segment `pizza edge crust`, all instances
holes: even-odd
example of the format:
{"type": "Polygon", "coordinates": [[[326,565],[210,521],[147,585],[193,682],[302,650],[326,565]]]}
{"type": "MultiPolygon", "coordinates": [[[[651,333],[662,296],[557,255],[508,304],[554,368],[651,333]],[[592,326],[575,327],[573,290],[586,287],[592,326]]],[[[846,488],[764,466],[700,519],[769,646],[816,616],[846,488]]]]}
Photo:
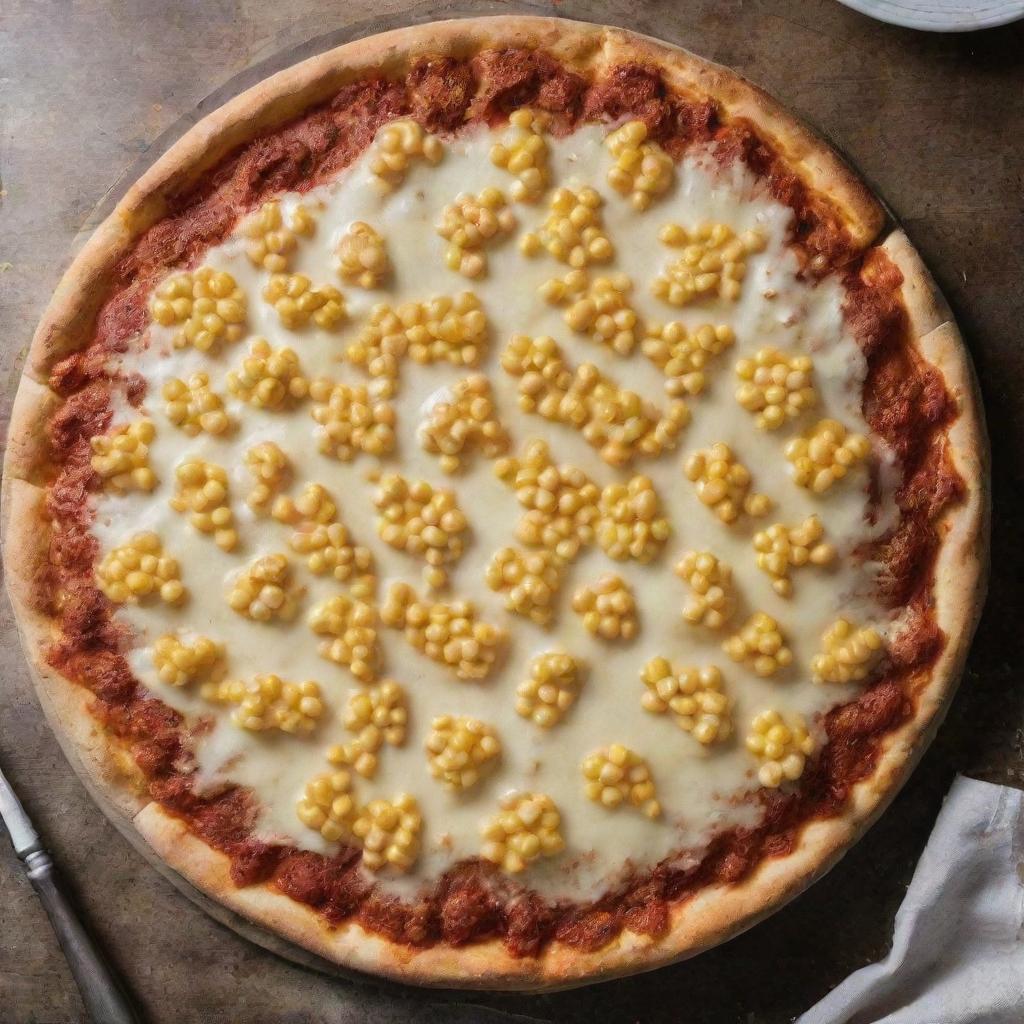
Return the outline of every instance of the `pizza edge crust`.
{"type": "Polygon", "coordinates": [[[312,909],[263,884],[238,890],[229,879],[230,859],[195,837],[182,822],[142,796],[144,783],[128,752],[89,714],[90,694],[46,665],[45,652],[54,637],[55,621],[39,575],[49,556],[42,484],[49,464],[43,424],[62,399],[43,384],[56,361],[84,345],[115,265],[142,233],[168,213],[168,200],[241,143],[302,111],[368,71],[397,70],[422,55],[466,56],[486,46],[540,47],[579,71],[632,58],[656,63],[676,89],[707,91],[733,115],[749,117],[807,177],[813,190],[834,192],[852,236],[865,247],[876,238],[885,218],[881,206],[829,146],[741,76],[674,47],[619,30],[554,19],[507,16],[418,25],[347,44],[269,78],[199,122],[140,179],[82,249],[62,279],[33,339],[13,411],[4,470],[2,522],[8,589],[40,701],[61,744],[89,788],[105,795],[167,864],[222,904],[332,962],[409,983],[450,987],[528,989],[567,987],[649,969],[693,955],[756,923],[822,875],[882,812],[929,742],[955,689],[980,608],[987,557],[987,442],[970,359],[944,301],[905,235],[896,231],[883,245],[904,273],[904,297],[923,356],[941,370],[960,410],[949,432],[952,458],[968,486],[967,500],[947,511],[941,526],[945,535],[936,566],[936,616],[949,641],[917,697],[916,715],[886,738],[874,775],[857,784],[844,814],[807,824],[794,851],[784,858],[763,861],[741,884],[710,887],[671,909],[667,933],[653,938],[624,931],[603,949],[586,953],[552,941],[537,958],[513,958],[497,939],[457,948],[439,945],[419,950],[396,944],[349,921],[333,929],[312,909]]]}

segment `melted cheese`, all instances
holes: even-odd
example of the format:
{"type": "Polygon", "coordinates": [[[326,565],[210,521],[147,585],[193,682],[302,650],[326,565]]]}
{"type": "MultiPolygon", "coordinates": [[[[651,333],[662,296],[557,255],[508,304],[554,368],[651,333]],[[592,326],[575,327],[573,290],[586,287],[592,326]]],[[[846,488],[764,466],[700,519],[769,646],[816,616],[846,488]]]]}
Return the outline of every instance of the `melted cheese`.
{"type": "MultiPolygon", "coordinates": [[[[360,802],[408,791],[419,801],[424,820],[421,857],[410,875],[381,874],[382,884],[407,894],[481,848],[480,827],[510,789],[546,793],[560,807],[566,852],[531,864],[523,878],[545,896],[590,899],[615,881],[627,865],[646,867],[681,849],[696,855],[718,829],[757,822],[754,804],[736,798],[757,787],[757,764],[742,744],[752,718],[766,708],[802,713],[810,723],[857,688],[813,685],[809,666],[825,629],[841,614],[885,632],[893,627],[872,597],[872,568],[841,557],[836,567],[795,571],[793,599],[781,599],[755,564],[749,521],[726,528],[700,501],[681,470],[686,454],[724,440],[753,472],[753,486],[777,503],[767,522],[795,524],[817,511],[842,557],[868,535],[864,466],[820,499],[792,483],[783,445],[809,418],[773,432],[760,432],[735,399],[734,361],[766,345],[813,355],[820,414],[866,433],[859,406],[865,362],[842,322],[838,281],[800,282],[795,255],[784,245],[793,213],[766,196],[740,165],[722,168],[704,151],[686,157],[670,190],[641,215],[604,183],[611,161],[600,128],[586,127],[565,140],[550,140],[553,185],[596,187],[604,196],[603,221],[617,254],[608,271],[626,271],[634,281],[632,303],[643,318],[731,325],[737,343],[710,364],[706,392],[688,401],[693,417],[674,452],[634,467],[652,478],[673,531],[663,553],[650,564],[612,563],[595,544],[565,573],[555,627],[547,630],[503,610],[503,597],[484,585],[485,568],[496,550],[512,543],[522,509],[482,455],[474,452],[462,474],[447,478],[416,438],[425,409],[465,374],[447,364],[401,367],[396,452],[378,465],[455,490],[472,528],[466,552],[450,569],[451,595],[476,601],[484,620],[505,625],[511,638],[506,657],[483,683],[463,682],[410,647],[399,632],[380,628],[384,675],[397,679],[408,691],[411,718],[404,748],[383,747],[376,777],[353,783],[360,802]],[[721,652],[725,632],[690,626],[680,616],[688,590],[671,570],[684,550],[710,550],[732,567],[741,601],[732,629],[757,609],[775,616],[786,631],[796,668],[764,680],[721,652]],[[767,245],[750,258],[739,301],[708,300],[675,310],[651,296],[650,283],[678,253],[658,242],[658,229],[670,221],[692,226],[708,220],[762,233],[767,245]],[[734,703],[735,737],[704,748],[666,716],[652,716],[641,707],[643,665],[659,654],[682,664],[719,665],[734,703]],[[500,765],[471,790],[451,793],[431,778],[423,746],[433,718],[443,714],[477,717],[495,727],[503,744],[500,765]],[[647,759],[664,813],[655,821],[626,806],[612,812],[586,798],[580,764],[591,752],[619,742],[647,759]],[[578,703],[548,732],[515,714],[515,692],[535,654],[561,648],[590,663],[578,703]],[[588,633],[570,606],[572,591],[613,569],[633,586],[641,625],[635,642],[608,644],[588,633]]],[[[374,549],[382,596],[391,580],[406,579],[422,590],[419,561],[384,545],[377,537],[369,456],[344,464],[317,452],[308,402],[291,411],[256,411],[228,394],[224,376],[243,359],[251,336],[296,349],[306,376],[365,381],[341,356],[372,306],[474,289],[492,325],[484,371],[492,382],[498,415],[512,434],[514,453],[533,437],[549,440],[554,460],[582,467],[600,486],[630,474],[609,468],[575,430],[518,411],[515,380],[497,362],[512,334],[552,335],[574,365],[589,359],[614,380],[666,406],[662,373],[636,350],[626,359],[566,327],[562,311],[539,298],[539,285],[566,270],[545,254],[527,260],[515,245],[520,233],[539,229],[547,204],[513,207],[520,226],[513,236],[488,245],[488,274],[472,282],[446,268],[436,221],[455,196],[512,180],[487,159],[493,136],[482,130],[448,144],[438,167],[415,162],[401,186],[384,197],[373,186],[366,156],[332,182],[302,197],[318,223],[294,254],[291,270],[344,291],[350,320],[339,329],[287,331],[261,293],[269,276],[246,257],[244,236],[230,238],[207,253],[203,263],[230,272],[248,296],[248,338],[212,356],[171,346],[172,329],[152,326],[148,343],[124,358],[124,370],[142,372],[150,384],[143,410],[158,426],[149,454],[160,484],[152,494],[100,495],[95,526],[104,553],[141,529],[154,530],[177,559],[191,598],[178,609],[156,603],[124,607],[116,614],[134,628],[133,670],[155,696],[189,715],[213,719],[213,729],[195,743],[200,784],[214,790],[229,780],[251,787],[262,805],[259,834],[323,852],[330,845],[297,820],[295,807],[307,779],[329,769],[326,750],[351,738],[340,723],[349,693],[359,685],[345,669],[319,657],[305,617],[314,604],[342,588],[329,577],[315,577],[291,554],[294,572],[307,591],[294,622],[263,624],[234,615],[223,598],[228,578],[259,555],[288,551],[289,526],[254,516],[244,501],[251,485],[243,454],[255,443],[274,440],[295,464],[293,495],[312,480],[328,488],[354,541],[374,549]],[[160,683],[149,650],[157,637],[172,630],[202,633],[226,645],[230,679],[275,673],[288,680],[318,680],[327,710],[311,736],[244,732],[192,690],[160,683]],[[226,467],[240,544],[226,553],[170,508],[175,466],[189,456],[226,467]],[[205,371],[241,428],[232,435],[187,437],[168,422],[159,392],[164,381],[205,371]],[[395,272],[379,289],[364,290],[343,284],[335,273],[337,243],[355,221],[366,221],[384,237],[395,272]]],[[[299,199],[287,194],[280,200],[287,220],[299,199]]],[[[118,423],[140,413],[122,408],[118,423]]]]}

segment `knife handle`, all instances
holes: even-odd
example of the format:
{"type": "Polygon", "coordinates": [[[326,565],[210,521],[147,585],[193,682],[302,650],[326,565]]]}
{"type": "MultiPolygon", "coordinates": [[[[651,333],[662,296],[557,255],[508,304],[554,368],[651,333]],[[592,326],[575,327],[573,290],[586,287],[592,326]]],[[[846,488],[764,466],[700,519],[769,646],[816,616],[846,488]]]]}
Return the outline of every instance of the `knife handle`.
{"type": "Polygon", "coordinates": [[[61,888],[50,856],[44,851],[31,852],[25,859],[26,872],[46,911],[68,963],[90,1018],[96,1024],[142,1024],[126,997],[99,949],[82,924],[61,888]]]}

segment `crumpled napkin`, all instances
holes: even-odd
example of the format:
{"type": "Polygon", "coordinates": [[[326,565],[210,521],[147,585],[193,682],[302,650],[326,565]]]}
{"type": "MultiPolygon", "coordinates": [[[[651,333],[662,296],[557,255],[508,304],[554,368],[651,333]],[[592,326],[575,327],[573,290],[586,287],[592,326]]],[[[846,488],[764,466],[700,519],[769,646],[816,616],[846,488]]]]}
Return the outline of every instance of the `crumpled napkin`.
{"type": "Polygon", "coordinates": [[[885,960],[856,971],[797,1020],[796,1024],[1024,1024],[1024,792],[958,776],[951,788],[895,920],[892,949],[885,960]]]}

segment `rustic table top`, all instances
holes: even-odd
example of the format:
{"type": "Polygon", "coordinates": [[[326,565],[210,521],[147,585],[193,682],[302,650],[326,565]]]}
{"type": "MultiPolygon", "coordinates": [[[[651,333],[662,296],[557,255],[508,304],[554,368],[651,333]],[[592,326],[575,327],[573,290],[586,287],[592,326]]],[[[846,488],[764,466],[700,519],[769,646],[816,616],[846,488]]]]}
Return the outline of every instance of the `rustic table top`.
{"type": "MultiPolygon", "coordinates": [[[[744,73],[819,128],[845,150],[902,219],[953,305],[979,370],[994,447],[995,505],[991,594],[962,687],[936,743],[892,807],[862,842],[811,891],[753,931],[687,964],[593,989],[541,997],[474,997],[470,1007],[334,980],[274,957],[211,920],[148,866],[93,805],[42,720],[5,601],[0,611],[0,762],[19,790],[97,933],[152,1021],[179,1024],[487,1020],[480,1003],[543,1021],[629,1021],[788,1022],[852,970],[885,954],[894,914],[954,772],[1024,786],[1024,696],[1015,659],[1022,646],[1018,585],[1024,562],[1011,495],[1024,493],[1024,344],[1024,114],[1023,25],[968,35],[926,35],[876,23],[829,0],[565,0],[518,7],[617,23],[681,44],[744,73]]],[[[149,145],[221,84],[275,53],[362,19],[400,14],[444,16],[451,6],[387,0],[288,0],[166,0],[162,2],[1,0],[0,19],[0,340],[1,423],[35,322],[68,260],[72,240],[99,199],[149,145]]],[[[0,840],[0,1017],[11,1024],[84,1022],[82,1004],[44,916],[7,843],[0,840]]],[[[482,2],[481,14],[510,9],[499,2],[482,2]]]]}

